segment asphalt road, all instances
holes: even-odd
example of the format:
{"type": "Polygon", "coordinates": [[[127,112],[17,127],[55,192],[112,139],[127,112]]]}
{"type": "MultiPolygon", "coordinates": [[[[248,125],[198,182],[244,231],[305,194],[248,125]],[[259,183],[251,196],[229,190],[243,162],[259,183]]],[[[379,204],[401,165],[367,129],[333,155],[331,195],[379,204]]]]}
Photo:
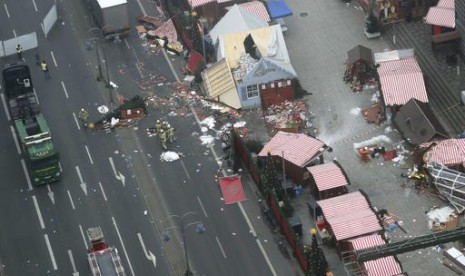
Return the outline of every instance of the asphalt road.
{"type": "MultiPolygon", "coordinates": [[[[119,86],[109,97],[108,89],[96,81],[97,69],[95,46],[89,51],[88,44],[94,34],[90,30],[94,25],[81,1],[65,1],[58,6],[60,20],[46,39],[40,30],[40,19],[52,5],[52,1],[41,1],[35,12],[35,6],[39,3],[6,1],[2,12],[10,16],[0,15],[0,39],[5,40],[35,30],[38,34],[40,56],[49,63],[51,79],[45,79],[35,64],[33,51],[24,52],[23,56],[31,68],[34,86],[43,112],[52,131],[55,145],[60,153],[64,178],[59,184],[29,189],[14,142],[6,116],[1,115],[1,139],[3,155],[12,158],[1,158],[2,171],[9,184],[1,195],[3,208],[12,212],[0,212],[1,221],[11,222],[0,228],[0,260],[7,275],[72,275],[75,271],[85,275],[89,273],[85,252],[87,246],[83,231],[88,227],[101,225],[108,243],[117,247],[129,275],[179,275],[186,269],[179,221],[167,219],[172,215],[195,214],[184,216],[185,232],[191,269],[198,275],[273,275],[261,242],[256,236],[249,217],[241,204],[225,205],[214,177],[218,170],[217,157],[197,139],[200,129],[194,116],[190,114],[173,117],[168,116],[169,106],[149,108],[149,114],[136,129],[123,129],[109,133],[84,131],[77,123],[76,117],[81,106],[89,110],[91,119],[98,118],[97,107],[115,101],[118,94],[128,98],[138,94],[146,96],[150,93],[162,97],[171,97],[173,92],[170,84],[177,80],[173,72],[179,70],[181,58],[169,56],[169,64],[165,55],[149,53],[133,29],[129,37],[121,43],[101,43],[99,48],[106,58],[101,64],[108,65],[110,80],[119,86]],[[178,140],[172,149],[185,155],[179,162],[168,163],[158,160],[162,151],[156,137],[147,137],[145,129],[152,126],[157,117],[168,121],[176,127],[178,140]],[[167,77],[165,85],[153,85],[147,89],[140,84],[148,82],[153,75],[167,77]],[[199,237],[194,229],[197,221],[202,221],[207,231],[199,237]],[[161,241],[163,230],[168,230],[173,238],[168,242],[161,241]],[[156,256],[156,266],[149,252],[156,256]]],[[[136,25],[136,17],[144,13],[152,14],[155,10],[154,3],[130,1],[129,10],[132,26],[136,25]]],[[[2,64],[15,60],[16,56],[2,58],[2,64]]]]}

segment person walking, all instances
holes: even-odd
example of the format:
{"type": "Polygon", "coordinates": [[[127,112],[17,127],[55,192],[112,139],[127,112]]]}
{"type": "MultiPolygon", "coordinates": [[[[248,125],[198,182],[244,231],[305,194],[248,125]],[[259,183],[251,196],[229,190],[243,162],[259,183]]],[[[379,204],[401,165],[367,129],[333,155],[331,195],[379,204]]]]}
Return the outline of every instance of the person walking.
{"type": "Polygon", "coordinates": [[[16,52],[19,60],[22,60],[22,46],[19,44],[17,44],[16,48],[16,52]]]}
{"type": "Polygon", "coordinates": [[[160,120],[157,120],[155,124],[156,133],[159,134],[162,129],[162,122],[161,124],[160,120]]]}
{"type": "Polygon", "coordinates": [[[168,131],[168,140],[170,143],[174,143],[172,142],[176,141],[176,138],[174,134],[175,130],[175,128],[171,126],[169,126],[168,131]]]}
{"type": "Polygon", "coordinates": [[[163,149],[167,150],[167,135],[166,131],[162,130],[160,130],[159,137],[161,145],[163,149]]]}
{"type": "Polygon", "coordinates": [[[41,69],[44,73],[45,78],[48,78],[46,79],[50,78],[49,69],[47,64],[44,59],[43,61],[42,59],[41,65],[41,69]]]}
{"type": "Polygon", "coordinates": [[[87,126],[87,121],[89,116],[88,112],[84,109],[82,108],[79,113],[79,118],[81,122],[84,126],[87,126]]]}

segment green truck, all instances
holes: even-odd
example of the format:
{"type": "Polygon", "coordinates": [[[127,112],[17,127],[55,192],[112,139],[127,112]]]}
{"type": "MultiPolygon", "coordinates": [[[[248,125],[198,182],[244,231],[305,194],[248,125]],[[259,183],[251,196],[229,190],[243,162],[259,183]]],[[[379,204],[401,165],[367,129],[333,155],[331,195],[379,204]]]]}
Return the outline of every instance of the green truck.
{"type": "Polygon", "coordinates": [[[59,181],[62,175],[61,167],[59,163],[59,155],[56,151],[53,144],[51,134],[44,117],[40,112],[39,105],[33,89],[29,67],[21,62],[11,64],[7,64],[2,71],[3,85],[8,103],[9,114],[14,122],[15,130],[25,157],[29,175],[34,185],[41,185],[59,181]]]}

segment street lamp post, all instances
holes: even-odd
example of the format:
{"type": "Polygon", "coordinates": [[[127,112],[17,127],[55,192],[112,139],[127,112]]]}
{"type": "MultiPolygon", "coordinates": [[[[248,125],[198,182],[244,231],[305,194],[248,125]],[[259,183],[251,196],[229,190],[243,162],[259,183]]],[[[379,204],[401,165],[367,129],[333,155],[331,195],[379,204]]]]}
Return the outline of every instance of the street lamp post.
{"type": "Polygon", "coordinates": [[[166,242],[170,240],[171,238],[169,230],[176,229],[180,230],[182,236],[184,251],[186,262],[186,267],[185,276],[189,276],[193,275],[190,269],[187,246],[186,231],[188,227],[195,225],[195,230],[198,234],[202,234],[205,232],[205,228],[200,220],[190,221],[192,222],[186,222],[186,218],[190,216],[196,216],[197,218],[197,213],[193,212],[188,212],[181,215],[171,215],[166,218],[163,224],[163,240],[166,242]],[[166,223],[171,220],[173,223],[177,223],[177,225],[166,226],[166,223]]]}

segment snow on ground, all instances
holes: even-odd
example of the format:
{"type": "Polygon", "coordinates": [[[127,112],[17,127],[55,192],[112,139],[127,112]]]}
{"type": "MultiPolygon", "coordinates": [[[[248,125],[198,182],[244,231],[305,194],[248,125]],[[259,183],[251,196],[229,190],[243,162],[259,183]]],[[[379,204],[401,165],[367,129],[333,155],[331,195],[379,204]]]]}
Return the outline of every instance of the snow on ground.
{"type": "Polygon", "coordinates": [[[167,162],[171,162],[180,159],[180,155],[175,152],[171,151],[165,151],[167,152],[163,152],[160,156],[160,160],[167,162]]]}

